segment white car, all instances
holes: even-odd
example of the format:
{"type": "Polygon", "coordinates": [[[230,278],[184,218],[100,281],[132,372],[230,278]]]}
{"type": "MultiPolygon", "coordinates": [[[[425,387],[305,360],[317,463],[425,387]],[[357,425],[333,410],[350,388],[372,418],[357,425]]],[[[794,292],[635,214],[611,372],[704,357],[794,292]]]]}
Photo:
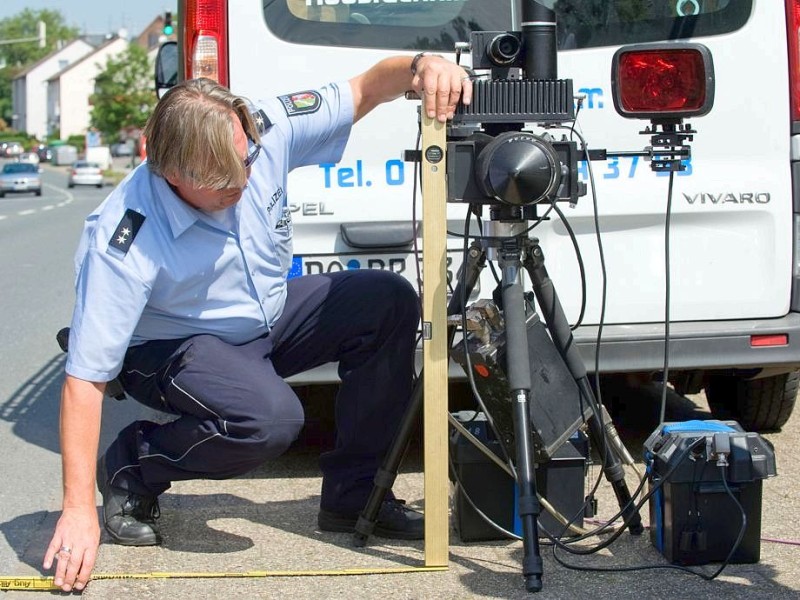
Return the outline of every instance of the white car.
{"type": "Polygon", "coordinates": [[[19,154],[16,160],[21,163],[27,163],[39,166],[40,159],[37,153],[33,152],[24,152],[19,154]]]}
{"type": "Polygon", "coordinates": [[[29,163],[24,163],[12,162],[4,165],[0,174],[0,198],[4,197],[6,193],[33,193],[38,196],[41,196],[42,190],[42,185],[37,166],[29,163]]]}
{"type": "Polygon", "coordinates": [[[68,187],[72,188],[77,185],[89,185],[101,188],[104,184],[103,172],[99,164],[90,162],[78,160],[71,166],[68,181],[68,187]]]}

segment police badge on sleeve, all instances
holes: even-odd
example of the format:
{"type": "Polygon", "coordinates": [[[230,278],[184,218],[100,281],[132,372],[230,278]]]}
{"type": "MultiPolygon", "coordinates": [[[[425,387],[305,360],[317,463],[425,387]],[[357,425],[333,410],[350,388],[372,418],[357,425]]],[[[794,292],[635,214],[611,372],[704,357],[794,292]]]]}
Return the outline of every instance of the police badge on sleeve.
{"type": "Polygon", "coordinates": [[[299,92],[291,94],[280,96],[278,98],[289,117],[317,112],[321,105],[321,97],[318,92],[311,90],[299,92]]]}

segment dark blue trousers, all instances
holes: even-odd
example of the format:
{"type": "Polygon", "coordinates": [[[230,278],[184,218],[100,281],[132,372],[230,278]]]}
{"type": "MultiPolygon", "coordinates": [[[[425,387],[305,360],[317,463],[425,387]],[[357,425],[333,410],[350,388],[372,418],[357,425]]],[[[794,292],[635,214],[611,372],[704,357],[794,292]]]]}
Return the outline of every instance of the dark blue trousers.
{"type": "Polygon", "coordinates": [[[362,509],[372,488],[372,479],[390,445],[410,399],[419,308],[418,298],[412,286],[396,274],[371,270],[357,270],[308,276],[288,280],[288,299],[283,313],[269,334],[242,345],[230,345],[211,335],[199,335],[187,339],[154,341],[129,349],[120,377],[127,393],[146,405],[176,414],[178,418],[164,425],[138,420],[122,430],[105,455],[110,483],[142,495],[157,495],[169,488],[172,481],[202,478],[224,479],[240,475],[283,453],[300,433],[304,418],[302,405],[285,378],[328,362],[338,361],[341,381],[335,409],[337,434],[335,448],[320,457],[323,478],[321,507],[328,510],[355,511],[362,509]]]}

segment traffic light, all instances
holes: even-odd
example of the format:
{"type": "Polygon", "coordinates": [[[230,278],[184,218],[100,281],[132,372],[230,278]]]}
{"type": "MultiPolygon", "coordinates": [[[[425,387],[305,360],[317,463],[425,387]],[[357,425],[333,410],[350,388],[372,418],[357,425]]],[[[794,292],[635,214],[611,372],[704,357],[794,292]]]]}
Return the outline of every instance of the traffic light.
{"type": "Polygon", "coordinates": [[[168,36],[172,35],[174,32],[174,28],[172,20],[172,13],[168,11],[164,14],[163,33],[168,36]]]}

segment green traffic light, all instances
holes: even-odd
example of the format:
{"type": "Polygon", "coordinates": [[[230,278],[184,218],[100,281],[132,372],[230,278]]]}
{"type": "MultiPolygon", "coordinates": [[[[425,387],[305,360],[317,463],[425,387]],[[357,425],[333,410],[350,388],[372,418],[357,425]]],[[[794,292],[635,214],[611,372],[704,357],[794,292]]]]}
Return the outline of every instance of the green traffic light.
{"type": "Polygon", "coordinates": [[[163,28],[162,30],[165,35],[169,36],[174,33],[174,29],[172,15],[172,11],[165,11],[164,16],[163,28]]]}

